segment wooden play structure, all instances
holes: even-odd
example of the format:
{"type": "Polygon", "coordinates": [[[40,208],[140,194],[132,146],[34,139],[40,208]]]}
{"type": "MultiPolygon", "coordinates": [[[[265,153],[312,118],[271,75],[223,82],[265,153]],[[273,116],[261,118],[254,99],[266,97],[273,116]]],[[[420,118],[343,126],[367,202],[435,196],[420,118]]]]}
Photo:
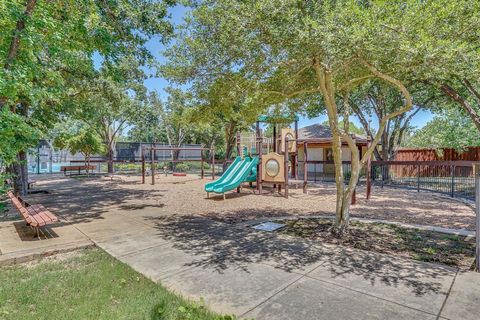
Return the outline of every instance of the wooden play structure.
{"type": "MultiPolygon", "coordinates": [[[[294,117],[294,129],[288,128],[282,128],[268,116],[260,116],[256,123],[256,139],[257,143],[256,148],[259,161],[257,179],[256,185],[258,194],[262,194],[264,184],[270,184],[280,192],[283,190],[284,197],[288,199],[288,193],[290,169],[293,168],[297,158],[297,147],[296,143],[298,138],[298,117],[294,117]],[[264,139],[260,127],[261,123],[270,123],[273,127],[272,140],[264,139]]],[[[296,170],[293,170],[292,175],[296,180],[296,170]]],[[[289,117],[283,117],[284,120],[289,117]]],[[[241,144],[241,141],[236,144],[241,144]]]]}
{"type": "MultiPolygon", "coordinates": [[[[243,154],[242,161],[247,156],[255,161],[257,170],[252,170],[249,176],[250,180],[241,180],[235,172],[241,172],[240,169],[227,170],[218,181],[208,184],[205,189],[207,194],[211,192],[220,193],[225,197],[225,192],[235,189],[240,193],[242,183],[248,182],[252,187],[252,181],[256,183],[256,194],[263,194],[264,185],[269,185],[288,198],[289,185],[302,185],[303,193],[307,193],[309,165],[334,166],[333,160],[313,160],[308,157],[308,147],[312,145],[327,145],[326,138],[305,138],[299,139],[298,126],[298,117],[294,116],[262,116],[257,119],[255,132],[237,133],[237,155],[243,154]],[[268,123],[272,132],[270,137],[264,136],[261,127],[261,123],[268,123]],[[304,158],[300,161],[298,156],[299,146],[304,158]],[[299,177],[299,168],[303,170],[301,179],[299,177]],[[257,175],[255,180],[251,180],[253,174],[257,175]],[[293,128],[290,127],[293,122],[293,128]]],[[[367,166],[367,199],[371,196],[371,161],[369,160],[367,166]]],[[[364,146],[362,141],[358,146],[360,152],[364,146]]],[[[351,202],[355,203],[355,194],[351,202]]],[[[237,166],[237,159],[232,165],[237,166]]],[[[365,143],[368,147],[368,138],[365,143]]]]}
{"type": "MultiPolygon", "coordinates": [[[[200,173],[202,180],[205,175],[204,163],[210,163],[211,169],[211,175],[212,179],[215,179],[215,151],[214,149],[199,147],[153,147],[145,147],[141,149],[142,179],[142,184],[145,184],[147,163],[150,163],[151,179],[151,184],[155,186],[155,177],[157,164],[161,162],[175,164],[185,162],[200,162],[200,173]],[[204,158],[204,153],[208,152],[210,156],[210,161],[204,158]]],[[[173,171],[173,176],[183,176],[186,174],[173,171]]],[[[163,168],[159,168],[163,173],[167,173],[163,168]]]]}

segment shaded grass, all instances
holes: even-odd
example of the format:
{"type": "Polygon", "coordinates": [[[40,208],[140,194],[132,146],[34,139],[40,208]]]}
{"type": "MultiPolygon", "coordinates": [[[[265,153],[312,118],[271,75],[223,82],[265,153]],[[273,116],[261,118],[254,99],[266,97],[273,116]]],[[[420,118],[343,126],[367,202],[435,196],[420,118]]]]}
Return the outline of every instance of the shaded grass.
{"type": "Polygon", "coordinates": [[[467,241],[466,237],[404,227],[388,224],[351,221],[348,231],[341,237],[334,236],[330,231],[333,221],[329,219],[298,219],[281,221],[287,225],[280,232],[327,243],[343,245],[365,250],[405,257],[420,261],[440,263],[465,269],[471,268],[473,263],[475,251],[475,241],[467,241]]]}
{"type": "Polygon", "coordinates": [[[146,278],[129,267],[110,256],[100,249],[86,249],[70,254],[60,255],[52,259],[48,259],[32,265],[28,264],[0,268],[0,319],[150,319],[181,320],[185,319],[204,320],[232,319],[232,317],[216,315],[205,308],[202,303],[196,303],[182,299],[146,278]]]}

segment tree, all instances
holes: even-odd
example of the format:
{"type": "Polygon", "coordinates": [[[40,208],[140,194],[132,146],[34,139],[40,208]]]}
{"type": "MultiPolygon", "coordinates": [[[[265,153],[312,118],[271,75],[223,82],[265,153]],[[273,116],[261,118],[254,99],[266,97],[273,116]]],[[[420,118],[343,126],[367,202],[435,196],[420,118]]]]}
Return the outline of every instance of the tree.
{"type": "MultiPolygon", "coordinates": [[[[0,135],[1,139],[0,158],[0,184],[3,184],[3,179],[5,172],[9,166],[13,164],[17,167],[20,163],[18,157],[19,152],[26,150],[31,147],[35,146],[38,141],[39,133],[37,130],[32,130],[30,126],[26,123],[22,117],[12,112],[9,109],[5,108],[0,110],[0,135]]],[[[23,170],[18,169],[22,176],[14,176],[14,179],[20,180],[25,173],[23,170]]],[[[26,190],[21,190],[22,193],[26,193],[26,190]]]]}
{"type": "MultiPolygon", "coordinates": [[[[219,123],[219,126],[223,127],[225,143],[224,150],[224,155],[225,161],[230,160],[236,143],[236,136],[237,132],[247,129],[249,124],[253,123],[262,112],[262,108],[258,103],[253,103],[249,101],[247,93],[251,88],[251,83],[240,74],[232,72],[217,78],[209,87],[194,87],[198,104],[193,113],[193,122],[201,124],[206,124],[219,123]]],[[[171,77],[176,78],[171,73],[171,77]]]]}
{"type": "Polygon", "coordinates": [[[397,51],[397,60],[402,61],[404,76],[412,83],[423,85],[424,89],[430,91],[433,98],[433,103],[443,109],[452,104],[470,117],[476,127],[480,132],[480,82],[478,76],[480,69],[480,48],[477,43],[480,36],[480,2],[475,0],[458,1],[437,0],[439,1],[429,1],[427,6],[420,2],[408,4],[412,7],[423,7],[421,14],[417,9],[411,10],[406,10],[402,18],[409,25],[416,26],[409,28],[399,28],[392,24],[388,24],[386,31],[389,36],[399,38],[404,45],[397,51]],[[442,92],[443,96],[437,95],[442,92]]]}
{"type": "Polygon", "coordinates": [[[80,153],[84,155],[87,174],[89,173],[90,162],[92,155],[104,153],[106,149],[102,139],[94,129],[86,123],[78,121],[67,120],[62,124],[56,126],[54,136],[54,145],[60,149],[68,149],[73,154],[80,153]]]}
{"type": "MultiPolygon", "coordinates": [[[[366,132],[363,128],[359,127],[358,127],[353,123],[349,123],[349,129],[351,133],[358,135],[365,135],[366,133],[366,132]]],[[[339,121],[339,126],[342,127],[344,127],[345,123],[344,125],[343,119],[339,121]]],[[[327,120],[323,122],[322,125],[329,126],[329,124],[328,120],[327,120]]]]}
{"type": "Polygon", "coordinates": [[[92,155],[99,154],[103,153],[105,150],[104,145],[99,135],[93,130],[91,128],[85,127],[77,134],[69,138],[67,142],[67,146],[72,154],[79,153],[83,154],[85,158],[86,172],[89,173],[90,161],[92,155]]]}
{"type": "MultiPolygon", "coordinates": [[[[81,84],[81,79],[90,79],[94,73],[94,55],[102,56],[106,64],[114,65],[128,57],[136,57],[142,66],[155,64],[153,57],[145,47],[145,43],[154,36],[159,36],[162,41],[166,41],[173,28],[166,18],[168,5],[172,5],[172,1],[147,1],[127,0],[105,1],[60,1],[15,0],[0,2],[0,29],[5,31],[5,36],[0,37],[0,108],[8,108],[25,118],[25,122],[44,131],[52,126],[58,119],[59,115],[69,111],[74,104],[69,104],[66,100],[86,93],[81,84]]],[[[26,155],[24,150],[19,152],[20,165],[14,168],[15,172],[21,179],[15,181],[15,190],[21,191],[26,189],[27,178],[19,170],[26,171],[25,163],[26,155]]]]}
{"type": "MultiPolygon", "coordinates": [[[[171,148],[180,148],[191,136],[193,130],[190,120],[191,112],[193,107],[192,100],[192,96],[188,93],[176,88],[167,88],[166,90],[169,95],[162,109],[162,103],[159,101],[156,102],[158,108],[164,112],[161,112],[162,123],[164,124],[168,143],[171,148]]],[[[172,151],[172,160],[174,161],[178,160],[179,152],[179,150],[172,151]]]]}
{"type": "Polygon", "coordinates": [[[437,149],[444,148],[453,148],[459,151],[463,151],[469,147],[476,146],[480,146],[480,134],[471,120],[471,118],[459,110],[452,109],[454,110],[447,110],[440,114],[438,114],[422,128],[416,131],[409,137],[404,145],[408,147],[427,148],[433,148],[437,149]]]}
{"type": "MultiPolygon", "coordinates": [[[[358,118],[368,136],[373,139],[375,134],[374,130],[371,126],[369,119],[375,119],[378,121],[384,117],[384,115],[391,113],[397,106],[402,104],[403,97],[397,90],[378,81],[373,81],[360,87],[355,93],[350,96],[349,102],[354,113],[358,118]]],[[[423,107],[415,105],[410,112],[407,112],[387,121],[380,141],[381,149],[377,148],[374,151],[376,159],[386,161],[394,159],[395,155],[405,136],[412,128],[410,124],[413,118],[423,107]]]]}
{"type": "Polygon", "coordinates": [[[255,85],[249,92],[247,99],[259,101],[261,106],[287,103],[293,108],[299,108],[311,102],[323,105],[327,113],[332,134],[337,193],[335,231],[341,233],[348,227],[350,202],[362,168],[379,142],[388,121],[410,110],[413,104],[411,96],[404,83],[395,77],[398,65],[395,53],[399,46],[398,39],[385,36],[384,25],[395,23],[399,29],[408,27],[401,18],[405,9],[403,3],[392,2],[310,1],[244,1],[221,0],[196,5],[176,43],[167,53],[170,62],[167,70],[177,70],[176,74],[186,82],[191,81],[197,86],[209,86],[222,76],[236,71],[255,85]],[[348,103],[350,94],[358,85],[375,78],[399,90],[403,98],[402,103],[380,120],[378,131],[364,156],[360,160],[355,142],[350,133],[349,122],[351,107],[348,103]],[[342,169],[341,150],[342,141],[346,142],[352,151],[352,171],[349,184],[345,187],[342,169]],[[339,122],[343,116],[344,128],[340,127],[339,122]]]}
{"type": "Polygon", "coordinates": [[[132,126],[128,132],[128,141],[135,142],[144,142],[153,144],[156,143],[167,143],[167,139],[165,127],[163,125],[160,114],[158,112],[153,106],[148,103],[145,103],[142,108],[142,112],[139,112],[134,118],[131,123],[132,126]]]}

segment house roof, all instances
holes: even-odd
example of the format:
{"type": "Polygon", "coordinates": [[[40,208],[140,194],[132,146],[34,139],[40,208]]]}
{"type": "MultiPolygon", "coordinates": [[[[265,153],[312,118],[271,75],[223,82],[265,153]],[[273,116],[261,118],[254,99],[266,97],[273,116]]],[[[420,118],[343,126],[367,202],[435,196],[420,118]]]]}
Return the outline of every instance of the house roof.
{"type": "MultiPolygon", "coordinates": [[[[299,142],[307,141],[318,142],[331,142],[332,134],[330,128],[327,126],[319,124],[315,124],[298,129],[298,138],[299,142]]],[[[357,143],[367,143],[367,137],[355,134],[351,135],[356,139],[357,143]]]]}

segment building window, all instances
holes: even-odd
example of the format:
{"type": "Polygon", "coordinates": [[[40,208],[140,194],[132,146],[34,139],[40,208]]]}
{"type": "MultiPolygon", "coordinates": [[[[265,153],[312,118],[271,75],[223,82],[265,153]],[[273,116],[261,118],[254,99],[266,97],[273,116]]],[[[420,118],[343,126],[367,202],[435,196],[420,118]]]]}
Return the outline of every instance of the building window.
{"type": "Polygon", "coordinates": [[[332,148],[325,148],[325,161],[329,162],[333,162],[334,158],[333,157],[333,152],[332,148]]]}

